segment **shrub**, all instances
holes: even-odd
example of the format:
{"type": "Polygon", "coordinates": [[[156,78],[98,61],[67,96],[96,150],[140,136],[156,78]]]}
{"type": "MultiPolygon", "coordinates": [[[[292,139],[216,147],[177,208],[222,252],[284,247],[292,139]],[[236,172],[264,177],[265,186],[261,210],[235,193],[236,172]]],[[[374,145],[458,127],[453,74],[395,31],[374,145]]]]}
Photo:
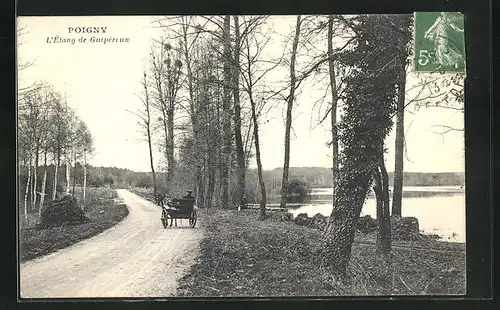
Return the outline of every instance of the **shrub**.
{"type": "Polygon", "coordinates": [[[420,239],[419,226],[418,219],[414,217],[391,217],[391,221],[392,231],[391,233],[394,240],[416,240],[420,239]]]}
{"type": "Polygon", "coordinates": [[[76,198],[72,195],[68,195],[58,200],[52,201],[42,208],[41,213],[41,219],[40,223],[39,228],[44,228],[63,225],[64,224],[69,224],[84,223],[89,221],[84,212],[80,207],[76,198]]]}
{"type": "Polygon", "coordinates": [[[289,180],[287,191],[287,201],[290,202],[302,202],[306,200],[306,198],[308,198],[310,194],[310,190],[305,182],[298,180],[289,180]]]}
{"type": "Polygon", "coordinates": [[[367,216],[363,216],[358,219],[357,228],[360,232],[365,234],[377,231],[378,227],[377,220],[373,218],[369,215],[365,215],[367,216]]]}
{"type": "Polygon", "coordinates": [[[310,217],[309,219],[306,213],[301,213],[297,215],[294,220],[295,224],[303,226],[308,226],[311,221],[310,217]]]}
{"type": "Polygon", "coordinates": [[[328,218],[319,213],[316,213],[312,218],[310,226],[317,229],[322,230],[327,226],[328,222],[328,218]]]}
{"type": "Polygon", "coordinates": [[[292,214],[287,212],[283,212],[277,211],[278,212],[269,211],[267,212],[266,213],[266,218],[271,221],[276,222],[285,221],[289,221],[293,220],[293,216],[292,214]]]}

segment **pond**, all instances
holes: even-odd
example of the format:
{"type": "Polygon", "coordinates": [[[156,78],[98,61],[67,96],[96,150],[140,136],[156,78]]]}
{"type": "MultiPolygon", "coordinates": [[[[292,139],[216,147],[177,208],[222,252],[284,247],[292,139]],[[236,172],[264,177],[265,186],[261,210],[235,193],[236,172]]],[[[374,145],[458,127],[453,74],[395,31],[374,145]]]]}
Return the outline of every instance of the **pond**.
{"type": "MultiPolygon", "coordinates": [[[[405,187],[403,191],[403,197],[402,216],[409,217],[416,217],[419,221],[420,230],[424,233],[431,234],[436,234],[440,236],[442,241],[457,242],[465,242],[465,192],[464,188],[450,186],[442,187],[405,187]]],[[[311,200],[299,207],[288,208],[294,217],[301,213],[306,213],[309,217],[319,213],[325,216],[329,216],[332,210],[332,189],[313,189],[311,192],[311,200]]],[[[376,218],[376,203],[373,195],[369,195],[362,209],[361,216],[368,215],[376,218]]]]}

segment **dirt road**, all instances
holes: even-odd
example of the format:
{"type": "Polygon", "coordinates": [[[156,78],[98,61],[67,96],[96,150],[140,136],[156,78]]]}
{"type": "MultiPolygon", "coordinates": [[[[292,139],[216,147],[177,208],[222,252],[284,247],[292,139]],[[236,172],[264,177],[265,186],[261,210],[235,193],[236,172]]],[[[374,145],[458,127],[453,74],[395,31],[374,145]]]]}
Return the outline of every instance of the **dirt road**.
{"type": "Polygon", "coordinates": [[[98,235],[52,254],[21,264],[20,269],[20,293],[22,298],[107,297],[162,297],[175,296],[178,279],[187,271],[197,255],[201,232],[197,224],[196,228],[189,228],[186,219],[176,227],[164,229],[160,220],[161,209],[154,204],[126,190],[118,190],[119,197],[123,199],[129,209],[129,215],[122,222],[98,235]]]}

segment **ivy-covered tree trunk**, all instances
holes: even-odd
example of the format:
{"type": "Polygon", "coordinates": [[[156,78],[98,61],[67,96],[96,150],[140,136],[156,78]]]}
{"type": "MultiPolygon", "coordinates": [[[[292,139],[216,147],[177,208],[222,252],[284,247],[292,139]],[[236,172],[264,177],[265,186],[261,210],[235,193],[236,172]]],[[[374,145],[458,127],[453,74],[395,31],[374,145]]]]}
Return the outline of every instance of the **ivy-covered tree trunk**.
{"type": "Polygon", "coordinates": [[[371,175],[361,171],[364,170],[372,170],[373,162],[369,163],[358,162],[361,164],[352,167],[352,171],[349,175],[345,174],[345,178],[337,178],[338,184],[334,207],[330,216],[329,222],[324,232],[324,246],[322,254],[323,258],[323,264],[329,267],[337,280],[344,280],[351,253],[351,248],[354,238],[355,228],[371,182],[371,175]],[[361,168],[358,171],[355,167],[361,168]]]}
{"type": "Polygon", "coordinates": [[[337,189],[334,206],[324,235],[323,264],[327,265],[335,278],[339,280],[345,279],[357,222],[375,173],[380,166],[380,154],[383,149],[385,139],[392,127],[392,120],[396,107],[398,69],[394,58],[410,39],[408,15],[362,15],[357,17],[356,23],[348,22],[350,26],[355,28],[356,38],[355,46],[341,55],[340,59],[344,64],[353,68],[353,72],[346,80],[346,86],[343,99],[344,104],[344,114],[339,125],[339,141],[343,147],[343,151],[339,158],[340,172],[336,179],[337,189]]]}

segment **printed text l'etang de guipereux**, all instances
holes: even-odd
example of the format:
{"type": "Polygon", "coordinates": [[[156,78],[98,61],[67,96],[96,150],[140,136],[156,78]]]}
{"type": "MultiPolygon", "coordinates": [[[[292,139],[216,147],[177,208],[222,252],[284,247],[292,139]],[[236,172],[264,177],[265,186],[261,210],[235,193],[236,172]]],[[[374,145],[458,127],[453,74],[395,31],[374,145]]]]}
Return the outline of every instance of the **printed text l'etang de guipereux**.
{"type": "Polygon", "coordinates": [[[69,36],[65,37],[57,35],[55,36],[48,36],[45,42],[50,43],[74,44],[77,43],[100,43],[104,44],[109,43],[128,43],[131,39],[127,37],[115,37],[106,35],[108,27],[101,27],[67,27],[69,36]],[[74,34],[83,34],[77,38],[73,36],[74,34]],[[99,34],[101,35],[94,35],[99,34]]]}

